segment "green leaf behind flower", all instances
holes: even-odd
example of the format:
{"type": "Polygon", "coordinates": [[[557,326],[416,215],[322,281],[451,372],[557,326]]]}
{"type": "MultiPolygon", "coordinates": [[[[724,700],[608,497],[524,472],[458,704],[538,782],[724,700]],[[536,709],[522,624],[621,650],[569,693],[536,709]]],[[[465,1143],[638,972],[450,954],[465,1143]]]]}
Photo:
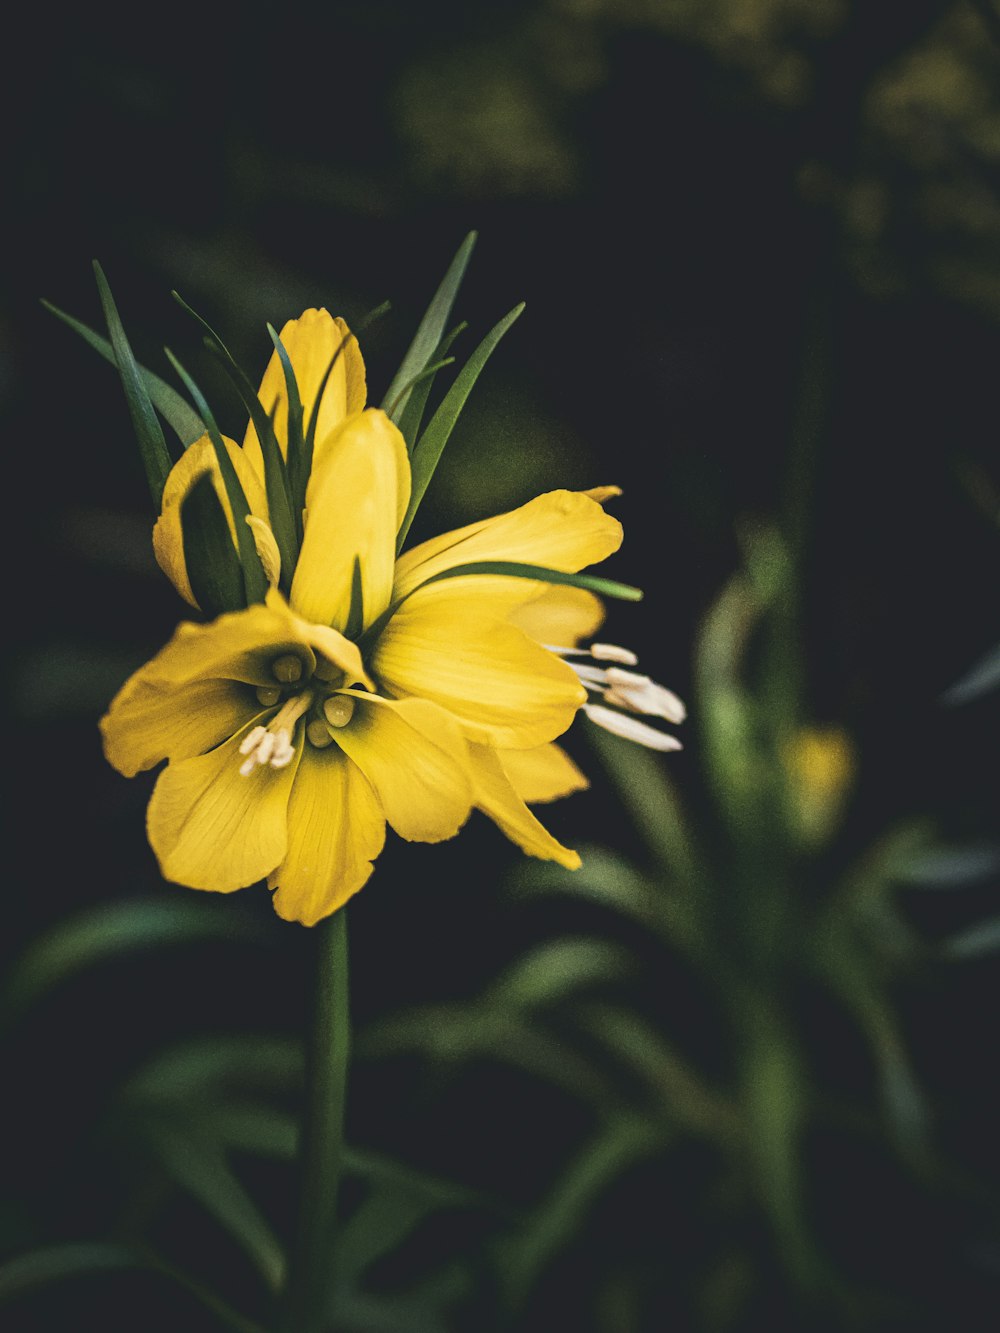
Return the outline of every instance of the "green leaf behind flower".
{"type": "Polygon", "coordinates": [[[195,482],[181,504],[181,522],[185,563],[194,596],[201,610],[211,619],[224,613],[241,609],[246,605],[244,582],[238,556],[232,541],[227,519],[217,495],[212,477],[204,472],[195,482]]]}

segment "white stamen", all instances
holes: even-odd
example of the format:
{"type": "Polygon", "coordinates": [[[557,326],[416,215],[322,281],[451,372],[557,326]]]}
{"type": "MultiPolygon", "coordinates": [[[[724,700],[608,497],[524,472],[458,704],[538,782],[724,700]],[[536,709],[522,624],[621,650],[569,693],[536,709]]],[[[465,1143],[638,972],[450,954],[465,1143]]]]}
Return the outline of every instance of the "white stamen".
{"type": "Polygon", "coordinates": [[[591,720],[609,732],[654,750],[663,752],[680,750],[683,746],[674,736],[658,731],[644,723],[598,704],[585,704],[582,709],[591,720]]]}
{"type": "Polygon", "coordinates": [[[597,661],[609,661],[633,667],[638,664],[638,656],[633,652],[625,648],[615,645],[603,643],[592,643],[590,647],[590,655],[597,661]]]}
{"type": "Polygon", "coordinates": [[[608,684],[608,678],[607,673],[604,669],[584,664],[570,663],[573,670],[584,683],[602,688],[608,684]]]}
{"type": "Polygon", "coordinates": [[[677,695],[645,676],[612,667],[605,672],[610,687],[604,695],[606,701],[634,712],[661,717],[670,722],[679,723],[686,718],[686,708],[677,695]]]}
{"type": "Polygon", "coordinates": [[[268,763],[275,749],[277,742],[277,738],[274,732],[267,731],[258,744],[255,755],[258,764],[262,766],[268,763]]]}
{"type": "Polygon", "coordinates": [[[239,772],[241,776],[248,777],[252,774],[257,766],[257,760],[255,755],[251,755],[240,767],[239,772]]]}
{"type": "Polygon", "coordinates": [[[239,748],[239,753],[243,755],[250,754],[258,745],[266,733],[266,728],[257,724],[248,734],[244,739],[239,748]]]}

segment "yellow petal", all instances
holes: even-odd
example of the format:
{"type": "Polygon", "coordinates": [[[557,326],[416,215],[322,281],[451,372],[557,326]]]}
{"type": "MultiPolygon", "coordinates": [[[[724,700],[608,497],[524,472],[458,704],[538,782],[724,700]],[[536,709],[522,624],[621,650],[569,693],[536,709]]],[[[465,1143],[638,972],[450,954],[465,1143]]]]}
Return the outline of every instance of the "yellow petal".
{"type": "Polygon", "coordinates": [[[256,550],[261,562],[266,577],[270,586],[276,586],[280,580],[281,564],[280,552],[276,540],[269,524],[263,520],[252,515],[247,515],[246,522],[250,526],[256,550]]]}
{"type": "Polygon", "coordinates": [[[239,746],[250,725],[207,755],[168,764],[155,786],[147,814],[148,837],[165,879],[193,888],[230,893],[265,877],[284,858],[286,849],[286,811],[299,757],[285,769],[259,768],[249,777],[241,776],[239,746]]]}
{"type": "Polygon", "coordinates": [[[310,926],[339,908],[367,882],[385,839],[385,818],[367,778],[336,745],[320,750],[307,746],[297,774],[288,809],[288,851],[281,865],[269,876],[268,883],[276,891],[272,902],[280,917],[310,926]]]}
{"type": "Polygon", "coordinates": [[[594,500],[602,505],[611,499],[619,497],[623,494],[622,489],[615,485],[607,485],[587,489],[584,493],[594,500]]]}
{"type": "Polygon", "coordinates": [[[389,824],[405,839],[434,843],[454,836],[470,814],[472,793],[468,770],[467,745],[456,722],[445,712],[426,700],[411,699],[394,702],[354,692],[357,703],[351,723],[331,734],[373,785],[389,824]]]}
{"type": "MultiPolygon", "coordinates": [[[[161,503],[161,513],[153,529],[153,547],[157,562],[183,598],[193,606],[197,606],[186,570],[180,514],[180,505],[197,480],[207,472],[211,474],[214,486],[228,521],[234,546],[237,542],[234,520],[214,449],[209,437],[205,435],[190,445],[172,469],[166,481],[161,503]]],[[[243,452],[234,441],[224,437],[224,443],[244,492],[251,513],[266,520],[268,516],[266,495],[261,481],[243,452]]]]}
{"type": "Polygon", "coordinates": [[[468,562],[502,560],[540,565],[571,573],[604,559],[618,549],[622,539],[622,526],[586,494],[561,490],[542,495],[515,510],[427,541],[403,554],[397,565],[395,596],[403,596],[437,573],[468,562]]]}
{"type": "MultiPolygon", "coordinates": [[[[320,385],[333,357],[340,350],[322,396],[316,432],[317,448],[321,447],[326,436],[348,416],[363,409],[366,401],[365,367],[357,341],[341,318],[334,318],[324,309],[307,309],[298,319],[287,321],[279,334],[291,361],[303,406],[304,424],[307,428],[320,385]]],[[[259,396],[266,413],[274,412],[275,432],[283,455],[287,453],[288,399],[283,369],[276,350],[270,359],[259,389],[259,396]]],[[[263,477],[263,460],[255,428],[251,421],[244,440],[244,448],[259,477],[263,477]]]]}
{"type": "Polygon", "coordinates": [[[581,863],[578,854],[559,843],[532,814],[518,795],[504,772],[497,752],[484,746],[470,745],[476,805],[493,820],[508,838],[529,854],[544,860],[553,860],[569,869],[578,869],[581,863]]]}
{"type": "Polygon", "coordinates": [[[605,609],[599,598],[589,591],[568,586],[552,585],[540,596],[516,609],[511,617],[511,621],[536,641],[554,646],[575,647],[583,640],[591,639],[605,619],[605,609]]]}
{"type": "Polygon", "coordinates": [[[392,591],[396,534],[409,500],[410,472],[405,443],[399,431],[380,410],[371,409],[349,418],[337,429],[322,455],[316,459],[306,491],[306,516],[304,538],[291,589],[291,606],[308,620],[343,630],[348,623],[355,560],[360,558],[365,624],[369,624],[388,607],[392,591]]]}
{"type": "Polygon", "coordinates": [[[181,692],[152,685],[143,669],[134,675],[118,693],[100,724],[106,759],[123,775],[131,777],[141,770],[153,767],[163,759],[180,760],[204,753],[230,737],[261,709],[251,689],[229,680],[212,679],[192,681],[181,692]]]}
{"type": "Polygon", "coordinates": [[[518,797],[526,803],[545,803],[554,801],[589,787],[589,781],[570,757],[558,745],[552,743],[530,750],[511,750],[497,752],[506,775],[518,797]]]}
{"type": "Polygon", "coordinates": [[[427,698],[453,713],[460,721],[467,737],[505,748],[530,748],[550,741],[567,729],[587,696],[570,666],[529,639],[522,631],[497,619],[481,601],[454,587],[459,581],[446,581],[416,593],[402,604],[381,635],[370,664],[374,675],[391,695],[427,698]]]}

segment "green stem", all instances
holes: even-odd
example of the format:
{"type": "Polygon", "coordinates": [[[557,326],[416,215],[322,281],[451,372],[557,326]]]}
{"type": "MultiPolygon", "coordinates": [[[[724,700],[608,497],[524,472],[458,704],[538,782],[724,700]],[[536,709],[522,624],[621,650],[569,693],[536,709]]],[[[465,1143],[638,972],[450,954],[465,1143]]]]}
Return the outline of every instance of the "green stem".
{"type": "Polygon", "coordinates": [[[300,1200],[295,1244],[290,1256],[278,1327],[280,1333],[319,1333],[327,1326],[335,1261],[337,1198],[343,1152],[345,1107],[349,1051],[348,948],[346,911],[343,907],[319,926],[314,1016],[306,1068],[306,1100],[300,1142],[300,1200]]]}

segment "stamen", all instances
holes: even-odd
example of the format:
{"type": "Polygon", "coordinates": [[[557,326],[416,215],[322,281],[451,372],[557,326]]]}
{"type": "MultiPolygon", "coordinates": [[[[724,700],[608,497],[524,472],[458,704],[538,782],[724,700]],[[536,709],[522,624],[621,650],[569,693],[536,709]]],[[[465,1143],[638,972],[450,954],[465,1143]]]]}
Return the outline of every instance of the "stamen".
{"type": "Polygon", "coordinates": [[[248,756],[238,771],[242,776],[249,777],[257,767],[269,764],[272,768],[279,769],[287,767],[295,756],[295,748],[292,743],[292,736],[296,722],[311,707],[314,696],[313,691],[307,690],[287,701],[274,717],[267,728],[258,725],[251,730],[240,745],[240,753],[248,756]]]}
{"type": "Polygon", "coordinates": [[[266,733],[266,728],[260,725],[256,725],[248,734],[244,739],[239,748],[239,753],[245,755],[256,749],[257,746],[266,733]]]}
{"type": "Polygon", "coordinates": [[[680,742],[674,736],[658,731],[634,718],[623,715],[601,705],[593,704],[585,704],[582,709],[591,720],[609,732],[654,750],[663,752],[679,750],[683,748],[680,742]]]}
{"type": "Polygon", "coordinates": [[[616,667],[610,667],[605,674],[610,688],[603,694],[606,701],[634,712],[661,717],[673,723],[682,723],[686,716],[686,707],[676,694],[643,675],[626,671],[616,667]]]}
{"type": "Polygon", "coordinates": [[[355,710],[355,701],[353,697],[345,695],[335,695],[328,698],[323,705],[324,713],[330,725],[337,728],[345,727],[350,721],[355,710]]]}
{"type": "Polygon", "coordinates": [[[317,718],[309,722],[306,729],[306,733],[309,741],[315,748],[325,748],[333,742],[327,724],[322,720],[317,718]]]}
{"type": "Polygon", "coordinates": [[[633,667],[638,664],[638,656],[630,650],[616,645],[601,643],[592,643],[590,647],[590,655],[597,661],[609,661],[633,667]]]}
{"type": "Polygon", "coordinates": [[[259,703],[266,708],[277,704],[281,696],[281,690],[275,687],[258,687],[256,690],[256,697],[259,703]]]}
{"type": "Polygon", "coordinates": [[[272,673],[278,681],[284,684],[294,684],[301,678],[303,671],[303,665],[301,659],[296,654],[285,654],[274,661],[271,666],[272,673]]]}

